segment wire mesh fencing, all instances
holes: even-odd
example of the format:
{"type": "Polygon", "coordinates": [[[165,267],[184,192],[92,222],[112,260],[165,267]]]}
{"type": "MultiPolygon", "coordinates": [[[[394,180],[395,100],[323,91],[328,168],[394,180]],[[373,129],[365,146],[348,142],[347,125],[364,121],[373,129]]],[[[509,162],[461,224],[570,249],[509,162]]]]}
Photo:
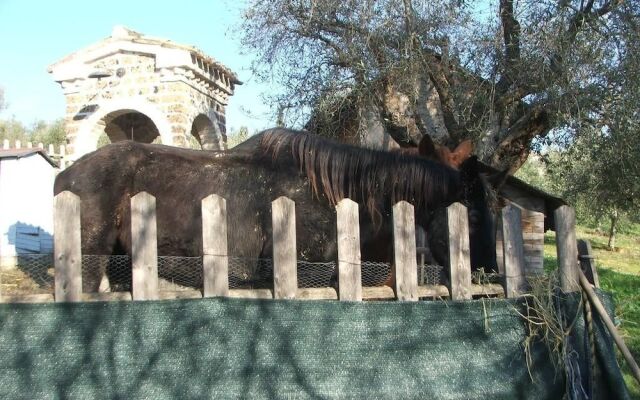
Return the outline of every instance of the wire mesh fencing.
{"type": "Polygon", "coordinates": [[[418,265],[418,284],[423,286],[426,285],[440,285],[446,283],[446,279],[445,272],[443,267],[439,265],[418,265]]]}
{"type": "Polygon", "coordinates": [[[24,254],[16,257],[14,267],[3,267],[0,271],[0,291],[1,295],[17,296],[35,294],[53,294],[54,288],[54,263],[52,254],[24,254]]]}
{"type": "MultiPolygon", "coordinates": [[[[0,271],[0,293],[7,295],[18,295],[54,293],[54,268],[53,255],[47,254],[21,255],[17,260],[15,268],[5,268],[0,271]]],[[[127,255],[82,255],[82,282],[93,282],[89,285],[85,285],[85,291],[109,291],[114,292],[131,291],[131,258],[127,255]]],[[[179,291],[203,288],[203,266],[202,257],[158,256],[159,291],[179,291]]],[[[229,289],[250,289],[273,288],[273,259],[256,258],[228,257],[228,264],[229,289]]],[[[338,269],[335,262],[312,262],[299,260],[297,266],[298,288],[338,287],[338,269]]],[[[390,263],[363,261],[361,265],[361,281],[363,287],[374,287],[392,284],[392,267],[390,263]]],[[[444,284],[446,279],[443,267],[435,265],[417,265],[418,285],[444,284]]],[[[494,282],[495,277],[484,275],[474,275],[474,280],[485,282],[489,279],[494,282]]]]}
{"type": "Polygon", "coordinates": [[[481,285],[488,284],[497,284],[501,283],[504,279],[504,274],[497,273],[491,272],[485,272],[483,268],[478,270],[472,271],[471,276],[473,284],[477,284],[481,285]]]}

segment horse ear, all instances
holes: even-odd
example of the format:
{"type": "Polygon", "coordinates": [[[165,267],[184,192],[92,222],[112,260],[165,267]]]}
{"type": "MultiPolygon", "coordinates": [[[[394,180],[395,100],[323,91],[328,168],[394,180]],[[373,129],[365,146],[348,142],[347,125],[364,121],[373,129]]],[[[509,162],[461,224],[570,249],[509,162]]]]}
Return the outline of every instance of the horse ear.
{"type": "Polygon", "coordinates": [[[451,160],[453,167],[458,168],[462,165],[462,163],[470,157],[473,150],[473,144],[471,140],[467,139],[460,143],[451,153],[451,160]]]}
{"type": "Polygon", "coordinates": [[[424,135],[420,141],[418,147],[418,151],[421,156],[425,157],[436,156],[436,146],[429,135],[424,135]]]}

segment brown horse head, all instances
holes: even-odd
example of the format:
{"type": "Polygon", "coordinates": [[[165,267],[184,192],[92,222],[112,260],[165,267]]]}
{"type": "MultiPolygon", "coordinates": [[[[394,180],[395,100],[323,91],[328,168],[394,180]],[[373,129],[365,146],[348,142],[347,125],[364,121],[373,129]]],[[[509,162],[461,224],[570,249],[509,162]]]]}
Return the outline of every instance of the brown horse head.
{"type": "Polygon", "coordinates": [[[471,140],[463,140],[454,150],[450,150],[447,146],[435,144],[429,135],[424,135],[417,147],[402,148],[395,150],[403,154],[423,157],[435,161],[452,168],[458,170],[465,161],[471,157],[473,150],[473,145],[471,140]]]}
{"type": "Polygon", "coordinates": [[[447,146],[439,145],[433,142],[430,136],[424,135],[417,148],[416,154],[421,156],[441,163],[457,170],[459,170],[461,165],[471,156],[473,149],[473,145],[471,140],[466,140],[460,143],[454,150],[450,150],[447,146]]]}

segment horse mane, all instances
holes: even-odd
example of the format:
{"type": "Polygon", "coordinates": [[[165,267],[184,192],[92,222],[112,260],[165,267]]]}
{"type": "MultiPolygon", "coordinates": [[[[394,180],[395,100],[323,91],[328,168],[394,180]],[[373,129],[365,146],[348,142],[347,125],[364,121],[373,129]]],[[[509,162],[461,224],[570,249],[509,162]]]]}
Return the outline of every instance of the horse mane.
{"type": "Polygon", "coordinates": [[[460,176],[458,172],[444,165],[422,158],[395,152],[373,150],[334,142],[312,134],[281,129],[273,129],[264,132],[259,145],[266,154],[270,154],[273,160],[288,162],[288,157],[292,157],[295,164],[308,179],[313,192],[317,196],[324,195],[333,206],[345,198],[363,201],[374,219],[381,214],[379,209],[388,195],[392,205],[401,200],[405,200],[422,209],[452,201],[459,193],[460,176]]]}

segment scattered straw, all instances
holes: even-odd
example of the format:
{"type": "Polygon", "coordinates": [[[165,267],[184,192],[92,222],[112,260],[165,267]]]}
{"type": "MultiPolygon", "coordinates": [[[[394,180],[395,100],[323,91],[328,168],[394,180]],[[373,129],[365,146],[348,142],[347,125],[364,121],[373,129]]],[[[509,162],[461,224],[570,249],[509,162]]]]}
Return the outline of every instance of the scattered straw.
{"type": "Polygon", "coordinates": [[[526,320],[528,328],[528,334],[523,343],[524,347],[527,365],[531,379],[534,380],[531,371],[533,362],[531,354],[531,349],[534,342],[541,341],[545,344],[548,350],[552,364],[557,372],[567,372],[568,348],[566,340],[580,314],[581,305],[576,314],[566,325],[564,320],[569,321],[566,316],[561,314],[559,306],[559,279],[556,273],[540,275],[529,276],[528,281],[530,285],[530,293],[526,295],[525,312],[515,311],[526,320]]]}

